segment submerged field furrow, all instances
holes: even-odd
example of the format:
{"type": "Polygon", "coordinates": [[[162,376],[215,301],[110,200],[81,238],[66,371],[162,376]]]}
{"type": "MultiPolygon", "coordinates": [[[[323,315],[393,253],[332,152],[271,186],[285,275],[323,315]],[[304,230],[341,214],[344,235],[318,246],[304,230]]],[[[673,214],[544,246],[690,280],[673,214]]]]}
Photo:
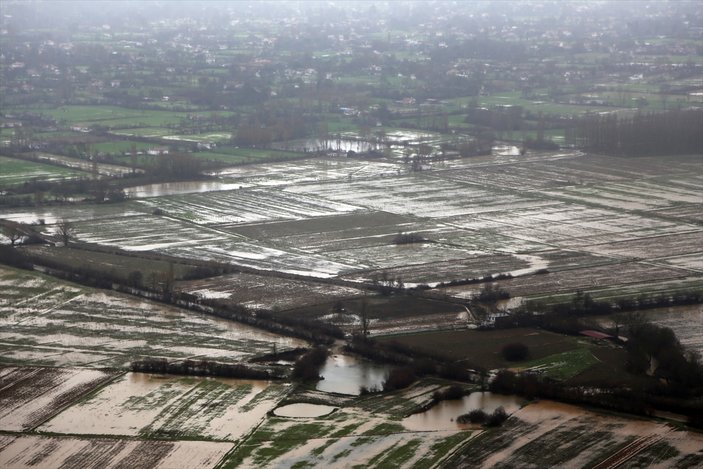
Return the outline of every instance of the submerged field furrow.
{"type": "Polygon", "coordinates": [[[9,431],[21,431],[31,429],[86,393],[116,376],[119,373],[94,370],[40,368],[6,368],[9,372],[3,376],[3,386],[0,392],[0,430],[9,431]]]}
{"type": "Polygon", "coordinates": [[[128,440],[104,438],[94,439],[82,439],[70,437],[23,435],[16,438],[0,449],[0,464],[4,467],[15,469],[28,469],[34,467],[42,467],[64,469],[92,468],[96,469],[108,467],[126,469],[159,467],[168,468],[187,467],[191,469],[209,469],[214,467],[232,447],[232,443],[196,441],[183,441],[173,442],[128,440]]]}

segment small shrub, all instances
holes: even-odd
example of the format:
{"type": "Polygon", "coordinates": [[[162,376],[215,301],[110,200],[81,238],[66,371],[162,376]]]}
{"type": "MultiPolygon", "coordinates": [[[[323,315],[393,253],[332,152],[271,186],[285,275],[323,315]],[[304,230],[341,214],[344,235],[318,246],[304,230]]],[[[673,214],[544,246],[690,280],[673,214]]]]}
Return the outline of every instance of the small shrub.
{"type": "Polygon", "coordinates": [[[480,409],[474,409],[468,413],[461,415],[457,418],[457,422],[461,424],[471,423],[474,424],[482,424],[486,422],[489,416],[486,412],[480,409]]]}
{"type": "Polygon", "coordinates": [[[496,409],[487,419],[485,423],[486,427],[497,427],[502,425],[508,417],[508,414],[502,406],[496,409]]]}
{"type": "Polygon", "coordinates": [[[136,270],[131,272],[130,272],[127,279],[130,286],[137,288],[141,287],[143,283],[143,275],[141,271],[136,270]]]}
{"type": "Polygon", "coordinates": [[[399,233],[393,238],[393,243],[398,245],[407,244],[424,243],[428,241],[428,240],[418,233],[399,233]]]}
{"type": "Polygon", "coordinates": [[[529,356],[529,348],[525,344],[521,343],[511,343],[503,346],[501,353],[505,360],[510,361],[521,361],[527,359],[529,356]]]}

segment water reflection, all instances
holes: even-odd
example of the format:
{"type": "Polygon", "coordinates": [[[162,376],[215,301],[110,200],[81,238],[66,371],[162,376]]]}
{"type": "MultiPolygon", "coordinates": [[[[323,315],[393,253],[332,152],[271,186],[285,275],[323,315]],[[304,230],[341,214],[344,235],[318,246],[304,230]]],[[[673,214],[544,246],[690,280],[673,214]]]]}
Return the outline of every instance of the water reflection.
{"type": "Polygon", "coordinates": [[[284,142],[274,143],[271,147],[278,150],[296,151],[299,152],[310,152],[325,151],[329,150],[333,151],[344,152],[352,151],[357,153],[361,153],[379,149],[381,146],[378,144],[364,140],[348,139],[337,139],[331,138],[329,139],[316,139],[294,140],[284,142]]]}
{"type": "Polygon", "coordinates": [[[480,409],[490,414],[497,408],[501,406],[510,414],[518,410],[525,401],[518,396],[494,394],[489,392],[475,392],[460,399],[443,401],[424,412],[409,416],[402,421],[403,426],[409,430],[418,431],[430,431],[453,430],[466,428],[470,426],[456,423],[456,417],[476,409],[480,409]]]}
{"type": "Polygon", "coordinates": [[[329,357],[320,372],[323,379],[318,382],[317,389],[321,391],[352,395],[359,395],[361,386],[371,389],[376,388],[380,389],[388,374],[389,370],[388,366],[376,364],[368,361],[358,359],[351,356],[338,354],[329,357]]]}
{"type": "Polygon", "coordinates": [[[226,183],[218,180],[210,181],[186,181],[162,183],[158,183],[127,188],[124,190],[128,197],[133,198],[155,197],[162,196],[205,192],[216,191],[231,190],[240,188],[241,184],[226,183]]]}

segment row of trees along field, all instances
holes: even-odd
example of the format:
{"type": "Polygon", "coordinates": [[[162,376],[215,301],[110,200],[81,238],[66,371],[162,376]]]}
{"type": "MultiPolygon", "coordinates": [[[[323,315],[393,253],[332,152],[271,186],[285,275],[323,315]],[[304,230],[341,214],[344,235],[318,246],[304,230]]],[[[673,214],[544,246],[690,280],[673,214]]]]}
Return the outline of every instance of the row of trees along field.
{"type": "Polygon", "coordinates": [[[567,129],[573,133],[574,140],[577,145],[587,150],[601,153],[628,156],[660,155],[665,154],[699,154],[703,152],[703,109],[692,109],[655,113],[638,113],[621,117],[613,113],[589,115],[579,119],[573,129],[567,129]]]}

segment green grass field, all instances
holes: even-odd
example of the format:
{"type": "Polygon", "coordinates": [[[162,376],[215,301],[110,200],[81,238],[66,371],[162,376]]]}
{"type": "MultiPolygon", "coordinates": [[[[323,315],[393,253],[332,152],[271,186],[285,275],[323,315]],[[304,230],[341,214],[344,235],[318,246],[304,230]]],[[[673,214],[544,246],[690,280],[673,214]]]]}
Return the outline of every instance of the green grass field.
{"type": "Polygon", "coordinates": [[[130,152],[133,144],[138,152],[147,150],[155,145],[154,144],[143,142],[124,140],[114,140],[116,141],[111,141],[94,144],[92,145],[94,150],[101,153],[121,155],[130,152]]]}
{"type": "Polygon", "coordinates": [[[88,173],[63,167],[4,157],[0,156],[0,187],[9,187],[33,180],[54,181],[64,179],[75,179],[81,177],[88,177],[88,173]]]}
{"type": "Polygon", "coordinates": [[[268,160],[273,160],[277,161],[285,159],[293,159],[305,156],[303,153],[286,151],[266,150],[244,148],[224,147],[219,147],[214,151],[209,151],[194,153],[193,155],[200,158],[219,161],[229,164],[258,163],[268,160]]]}
{"type": "Polygon", "coordinates": [[[564,352],[555,354],[539,359],[519,363],[520,368],[533,370],[542,372],[544,375],[557,380],[567,380],[574,377],[599,361],[591,352],[587,346],[564,352]]]}
{"type": "Polygon", "coordinates": [[[582,348],[581,339],[536,329],[524,328],[483,331],[470,331],[472,330],[431,332],[394,336],[381,337],[377,340],[385,342],[397,342],[401,344],[429,352],[443,355],[450,359],[460,361],[464,360],[470,364],[479,365],[489,369],[518,366],[522,367],[523,363],[508,362],[502,357],[501,352],[502,347],[510,343],[520,342],[528,346],[531,357],[535,360],[544,359],[553,355],[576,350],[582,348]]]}
{"type": "MultiPolygon", "coordinates": [[[[138,271],[142,273],[143,282],[147,283],[154,275],[159,276],[169,272],[170,266],[168,262],[132,256],[90,251],[68,247],[56,247],[40,245],[23,247],[22,250],[28,254],[60,264],[69,268],[84,268],[96,271],[104,271],[117,276],[127,281],[131,272],[138,271]]],[[[175,279],[182,279],[184,275],[195,268],[191,265],[181,264],[172,264],[175,279]]]]}

